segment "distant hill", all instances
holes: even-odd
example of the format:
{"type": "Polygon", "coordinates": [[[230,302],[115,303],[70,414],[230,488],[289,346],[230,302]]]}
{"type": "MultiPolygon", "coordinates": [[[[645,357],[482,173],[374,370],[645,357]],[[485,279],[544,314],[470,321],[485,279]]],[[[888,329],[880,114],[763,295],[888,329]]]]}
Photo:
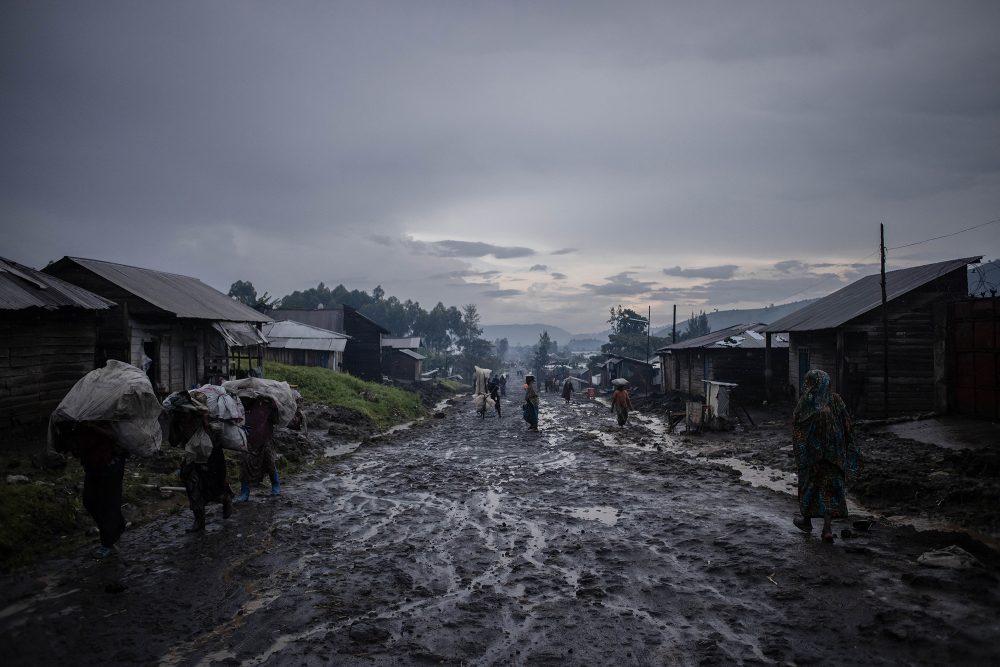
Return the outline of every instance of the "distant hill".
{"type": "Polygon", "coordinates": [[[542,324],[511,324],[507,325],[483,325],[482,339],[492,341],[506,337],[510,346],[528,346],[537,344],[540,336],[544,331],[548,331],[550,339],[556,341],[561,348],[568,343],[572,336],[569,332],[557,326],[542,324]]]}
{"type": "MultiPolygon", "coordinates": [[[[711,331],[715,331],[739,324],[746,323],[769,323],[777,320],[815,301],[817,299],[808,299],[786,304],[753,309],[736,309],[721,311],[706,312],[711,331]]],[[[679,333],[686,330],[690,311],[682,316],[678,311],[678,321],[677,325],[679,333]]],[[[655,336],[669,336],[672,328],[668,326],[653,331],[655,336]]]]}

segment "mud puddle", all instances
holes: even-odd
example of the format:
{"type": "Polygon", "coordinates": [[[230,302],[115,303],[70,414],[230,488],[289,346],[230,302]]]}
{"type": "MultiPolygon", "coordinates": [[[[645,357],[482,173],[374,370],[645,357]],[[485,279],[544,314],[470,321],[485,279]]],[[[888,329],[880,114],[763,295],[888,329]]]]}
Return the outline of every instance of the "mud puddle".
{"type": "Polygon", "coordinates": [[[996,564],[988,560],[977,572],[930,570],[915,564],[920,553],[945,544],[928,535],[886,528],[828,545],[791,527],[794,499],[739,483],[738,471],[677,453],[642,419],[620,430],[605,406],[542,397],[541,432],[527,432],[518,414],[519,396],[514,392],[503,404],[504,418],[478,418],[468,397],[449,407],[445,419],[427,420],[325,461],[320,470],[287,486],[281,497],[244,504],[229,522],[211,514],[208,533],[185,537],[181,515],[126,534],[118,561],[99,565],[80,558],[45,565],[53,581],[42,598],[38,587],[3,605],[28,603],[0,621],[0,648],[13,664],[328,665],[452,664],[457,665],[758,664],[987,664],[998,657],[996,564]],[[104,592],[109,581],[127,585],[117,593],[104,592]]]}

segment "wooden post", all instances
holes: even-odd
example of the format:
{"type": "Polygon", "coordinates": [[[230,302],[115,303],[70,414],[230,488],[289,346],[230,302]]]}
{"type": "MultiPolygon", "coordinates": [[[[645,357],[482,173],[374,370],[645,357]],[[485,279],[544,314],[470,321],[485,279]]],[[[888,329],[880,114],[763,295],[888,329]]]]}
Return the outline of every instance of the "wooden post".
{"type": "Polygon", "coordinates": [[[889,415],[889,336],[886,281],[886,251],[884,233],[884,224],[880,224],[881,285],[882,313],[883,345],[883,416],[887,419],[889,415]]]}
{"type": "Polygon", "coordinates": [[[764,366],[764,386],[765,400],[769,402],[771,398],[770,387],[773,374],[772,365],[772,336],[771,332],[765,332],[765,339],[764,366]]]}
{"type": "Polygon", "coordinates": [[[676,344],[677,340],[676,326],[677,320],[677,307],[675,303],[673,306],[673,314],[672,337],[672,344],[676,344]]]}

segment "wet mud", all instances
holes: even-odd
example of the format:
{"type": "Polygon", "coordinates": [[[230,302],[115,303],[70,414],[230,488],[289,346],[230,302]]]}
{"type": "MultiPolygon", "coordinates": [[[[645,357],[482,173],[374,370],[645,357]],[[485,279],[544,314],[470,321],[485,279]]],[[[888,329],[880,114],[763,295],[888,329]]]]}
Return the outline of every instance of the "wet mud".
{"type": "MultiPolygon", "coordinates": [[[[470,398],[458,399],[438,418],[359,443],[338,442],[312,472],[294,479],[279,498],[256,497],[224,522],[215,509],[205,535],[184,535],[187,515],[172,516],[125,533],[119,558],[95,564],[84,553],[5,578],[0,613],[0,648],[7,664],[313,665],[508,664],[552,665],[843,664],[997,664],[1000,630],[997,561],[989,550],[977,553],[981,566],[962,571],[918,566],[921,553],[955,542],[952,535],[877,525],[829,545],[792,527],[795,497],[767,486],[767,474],[751,483],[724,457],[694,456],[654,418],[636,416],[621,430],[605,404],[543,394],[539,433],[527,432],[519,416],[519,396],[512,394],[504,402],[504,419],[476,417],[470,398]]],[[[308,438],[330,437],[311,430],[308,438]]]]}

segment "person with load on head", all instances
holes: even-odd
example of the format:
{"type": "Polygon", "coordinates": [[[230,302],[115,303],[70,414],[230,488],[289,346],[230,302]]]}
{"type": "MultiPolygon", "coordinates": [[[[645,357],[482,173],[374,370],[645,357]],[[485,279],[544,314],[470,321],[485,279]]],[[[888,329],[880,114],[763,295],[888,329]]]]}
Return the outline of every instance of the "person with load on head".
{"type": "Polygon", "coordinates": [[[494,403],[494,405],[498,418],[502,418],[500,401],[501,387],[501,382],[498,375],[492,375],[487,384],[487,391],[490,398],[494,403]]]}
{"type": "Polygon", "coordinates": [[[525,395],[525,402],[522,407],[523,417],[529,425],[529,430],[538,430],[539,412],[539,396],[535,384],[535,376],[528,373],[525,377],[526,381],[524,385],[525,395]]]}
{"type": "Polygon", "coordinates": [[[184,456],[180,472],[193,516],[193,523],[185,532],[199,532],[205,530],[207,503],[222,503],[222,515],[224,519],[231,517],[233,492],[228,482],[225,457],[219,440],[221,436],[221,425],[210,420],[206,395],[193,390],[189,392],[177,392],[166,399],[164,405],[170,415],[169,440],[171,445],[184,448],[184,456]]]}
{"type": "Polygon", "coordinates": [[[633,409],[627,387],[629,385],[624,381],[615,381],[615,388],[612,395],[611,404],[611,409],[616,415],[618,424],[621,428],[627,423],[629,412],[633,409]]]}
{"type": "Polygon", "coordinates": [[[127,525],[121,511],[125,462],[128,452],[120,447],[109,421],[83,421],[79,422],[63,422],[54,425],[54,438],[53,445],[56,451],[70,453],[79,459],[84,470],[83,505],[96,523],[100,538],[100,546],[92,553],[96,559],[106,559],[116,552],[116,545],[127,525]]]}
{"type": "Polygon", "coordinates": [[[280,495],[280,482],[272,448],[272,440],[275,427],[279,421],[279,410],[273,399],[263,394],[259,394],[254,397],[243,396],[239,397],[244,406],[247,432],[247,452],[244,456],[241,467],[241,487],[239,499],[243,503],[249,500],[251,484],[259,484],[266,473],[271,482],[271,496],[280,495]]]}
{"type": "Polygon", "coordinates": [[[812,517],[823,518],[824,522],[820,538],[825,542],[833,542],[832,518],[847,518],[846,482],[857,474],[863,465],[862,452],[854,440],[851,420],[841,397],[830,390],[830,378],[826,372],[814,368],[806,374],[804,391],[794,411],[792,441],[798,471],[798,497],[801,516],[793,519],[795,526],[806,533],[812,530],[812,517]]]}

